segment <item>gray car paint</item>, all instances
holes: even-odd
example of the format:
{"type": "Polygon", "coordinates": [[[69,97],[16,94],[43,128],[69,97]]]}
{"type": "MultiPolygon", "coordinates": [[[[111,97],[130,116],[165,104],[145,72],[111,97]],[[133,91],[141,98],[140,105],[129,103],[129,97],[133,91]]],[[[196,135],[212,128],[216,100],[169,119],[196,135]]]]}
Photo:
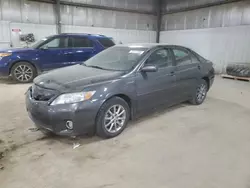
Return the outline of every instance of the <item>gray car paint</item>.
{"type": "MultiPolygon", "coordinates": [[[[110,98],[116,95],[130,99],[131,113],[132,117],[144,111],[146,111],[161,104],[172,105],[189,99],[195,94],[195,90],[201,78],[208,78],[210,87],[213,81],[214,73],[211,62],[202,62],[198,61],[190,65],[183,67],[177,67],[173,58],[173,66],[163,68],[159,68],[157,72],[144,72],[140,71],[148,57],[157,49],[162,48],[174,48],[179,46],[174,46],[152,45],[144,56],[133,70],[129,71],[115,71],[103,70],[95,68],[87,67],[83,65],[77,65],[65,68],[58,69],[37,77],[33,83],[43,88],[52,89],[57,90],[60,94],[64,93],[82,91],[97,91],[91,100],[76,104],[69,104],[50,106],[55,97],[46,102],[36,101],[31,98],[28,91],[26,97],[26,104],[28,112],[39,118],[36,113],[40,114],[39,122],[33,117],[31,117],[37,126],[44,128],[61,135],[74,135],[83,134],[87,128],[94,129],[95,119],[102,104],[110,98]],[[68,119],[74,119],[76,127],[73,132],[65,129],[63,122],[68,119]],[[50,127],[46,127],[45,124],[50,124],[50,127]]],[[[191,50],[186,49],[191,53],[191,50]]]]}

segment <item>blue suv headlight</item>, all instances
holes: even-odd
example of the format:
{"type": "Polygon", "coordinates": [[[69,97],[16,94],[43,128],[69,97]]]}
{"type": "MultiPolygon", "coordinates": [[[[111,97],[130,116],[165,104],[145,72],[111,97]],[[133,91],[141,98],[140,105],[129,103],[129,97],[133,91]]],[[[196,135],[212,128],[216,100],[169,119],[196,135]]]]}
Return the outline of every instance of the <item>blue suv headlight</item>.
{"type": "Polygon", "coordinates": [[[4,57],[11,56],[13,54],[11,53],[0,53],[0,60],[4,57]]]}

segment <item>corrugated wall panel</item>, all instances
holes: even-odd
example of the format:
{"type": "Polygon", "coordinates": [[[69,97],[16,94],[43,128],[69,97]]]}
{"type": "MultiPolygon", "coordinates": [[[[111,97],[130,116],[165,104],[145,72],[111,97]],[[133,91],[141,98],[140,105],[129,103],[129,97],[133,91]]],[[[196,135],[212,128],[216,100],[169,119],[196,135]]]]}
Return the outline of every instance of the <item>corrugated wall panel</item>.
{"type": "Polygon", "coordinates": [[[1,4],[2,4],[2,7],[0,7],[2,11],[1,10],[2,14],[2,19],[5,20],[10,21],[14,21],[21,22],[21,1],[19,0],[3,0],[1,4]]]}
{"type": "Polygon", "coordinates": [[[22,22],[29,23],[40,23],[40,7],[39,3],[35,2],[31,2],[27,3],[23,3],[21,4],[21,8],[22,22]]]}
{"type": "Polygon", "coordinates": [[[242,11],[242,24],[245,25],[250,25],[250,6],[243,6],[242,11]]]}
{"type": "Polygon", "coordinates": [[[214,7],[210,9],[209,8],[210,12],[209,16],[210,21],[209,23],[209,27],[213,28],[217,27],[221,27],[223,26],[223,22],[224,8],[223,6],[217,6],[219,7],[214,7]]]}
{"type": "Polygon", "coordinates": [[[122,12],[103,10],[89,8],[77,7],[66,6],[62,6],[61,11],[62,9],[62,24],[67,24],[71,25],[73,20],[73,25],[84,26],[103,27],[107,28],[130,29],[151,30],[155,30],[155,28],[156,16],[141,14],[122,12]]]}
{"type": "Polygon", "coordinates": [[[0,49],[9,47],[10,45],[10,25],[8,24],[11,24],[7,21],[0,21],[0,49]]]}
{"type": "MultiPolygon", "coordinates": [[[[87,26],[111,28],[123,29],[156,30],[156,16],[150,15],[133,13],[104,10],[72,6],[61,5],[61,20],[62,24],[67,25],[87,26]]],[[[2,6],[0,8],[1,16],[2,20],[17,22],[40,24],[49,24],[53,25],[56,24],[55,8],[52,4],[35,2],[22,0],[0,0],[2,2],[2,6]]],[[[151,0],[147,0],[137,8],[138,3],[142,3],[141,1],[137,0],[133,2],[133,4],[131,0],[117,1],[105,0],[93,1],[95,0],[90,1],[84,0],[86,1],[78,1],[80,2],[94,4],[100,4],[111,5],[117,7],[123,8],[130,7],[136,9],[150,10],[151,4],[154,2],[151,0]]]]}
{"type": "Polygon", "coordinates": [[[160,42],[171,44],[182,45],[191,48],[199,53],[206,58],[214,62],[216,67],[217,72],[221,72],[225,70],[226,65],[230,63],[250,63],[250,55],[249,51],[250,47],[250,26],[239,26],[235,27],[219,28],[199,29],[172,31],[165,31],[161,32],[160,42]]]}
{"type": "Polygon", "coordinates": [[[101,3],[103,6],[113,7],[114,5],[114,0],[102,0],[101,3]]]}
{"type": "MultiPolygon", "coordinates": [[[[61,20],[63,27],[62,32],[85,32],[104,34],[110,34],[118,40],[128,42],[155,42],[156,36],[155,28],[156,30],[156,16],[150,15],[124,12],[112,11],[88,8],[72,6],[61,5],[61,20]]],[[[6,28],[10,35],[11,28],[17,28],[21,29],[22,33],[34,33],[36,40],[38,40],[49,35],[56,34],[56,26],[55,7],[53,4],[45,3],[41,3],[24,0],[0,0],[0,19],[12,24],[6,26],[2,26],[1,31],[3,33],[3,28],[5,28],[4,32],[6,33],[6,28]]],[[[124,8],[130,8],[136,10],[145,10],[150,11],[154,9],[153,5],[155,1],[151,0],[117,0],[119,1],[111,0],[79,0],[78,2],[124,8]]],[[[0,42],[4,43],[7,35],[5,34],[0,34],[6,36],[1,39],[0,37],[0,42]]],[[[11,42],[8,39],[7,43],[11,42]]]]}
{"type": "MultiPolygon", "coordinates": [[[[87,20],[88,16],[87,9],[79,7],[64,6],[67,8],[65,9],[71,9],[73,14],[67,14],[69,15],[68,20],[71,20],[71,24],[75,25],[84,26],[82,25],[87,25],[88,23],[88,18],[87,20]],[[71,19],[70,17],[71,15],[71,19]]],[[[62,19],[62,24],[67,24],[63,18],[62,19]]]]}
{"type": "Polygon", "coordinates": [[[217,6],[206,8],[189,11],[171,14],[163,15],[163,22],[162,29],[168,30],[189,29],[209,28],[220,27],[224,27],[237,26],[241,25],[250,24],[250,1],[241,1],[243,2],[233,3],[217,6]],[[180,17],[185,17],[186,22],[181,21],[179,22],[180,17]],[[180,26],[181,23],[184,26],[180,26]]]}
{"type": "Polygon", "coordinates": [[[43,24],[54,24],[56,23],[55,12],[53,5],[44,3],[39,3],[40,9],[39,13],[40,17],[40,23],[43,24]]]}
{"type": "Polygon", "coordinates": [[[121,8],[125,8],[135,10],[151,11],[155,10],[155,0],[67,0],[65,1],[80,3],[84,3],[96,5],[101,5],[110,7],[121,8]]]}
{"type": "MultiPolygon", "coordinates": [[[[79,12],[78,11],[74,11],[75,7],[69,6],[64,6],[63,4],[60,8],[61,14],[61,20],[62,24],[72,25],[73,23],[73,19],[76,20],[78,20],[78,18],[76,17],[80,16],[78,14],[79,12]]],[[[82,19],[86,19],[86,23],[87,25],[87,21],[86,17],[82,17],[80,18],[82,19]]],[[[81,13],[80,15],[81,17],[81,13]]]]}
{"type": "Polygon", "coordinates": [[[107,36],[112,37],[115,39],[116,43],[122,42],[123,43],[145,42],[155,42],[156,34],[156,32],[154,31],[148,31],[130,30],[120,29],[108,28],[94,27],[90,27],[63,25],[62,27],[62,31],[65,32],[84,33],[99,34],[103,34],[107,36]]]}
{"type": "Polygon", "coordinates": [[[163,0],[162,10],[165,11],[177,11],[181,9],[190,8],[192,7],[204,5],[214,3],[226,2],[228,0],[163,0]]]}

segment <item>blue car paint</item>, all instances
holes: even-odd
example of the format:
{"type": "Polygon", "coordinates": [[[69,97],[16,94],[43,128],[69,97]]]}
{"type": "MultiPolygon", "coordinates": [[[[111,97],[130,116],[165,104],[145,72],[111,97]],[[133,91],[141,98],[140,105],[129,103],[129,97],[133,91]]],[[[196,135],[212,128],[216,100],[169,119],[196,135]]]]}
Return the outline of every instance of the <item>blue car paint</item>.
{"type": "Polygon", "coordinates": [[[56,37],[83,37],[87,38],[92,41],[94,47],[70,48],[47,49],[31,48],[17,48],[2,50],[0,50],[0,53],[12,53],[12,55],[6,57],[0,58],[0,76],[6,77],[10,75],[11,68],[15,63],[20,62],[28,62],[35,66],[38,72],[41,72],[72,65],[78,64],[83,62],[105,49],[105,48],[98,40],[98,38],[106,38],[110,39],[112,38],[101,35],[81,34],[61,34],[59,35],[50,36],[53,38],[56,37]]]}

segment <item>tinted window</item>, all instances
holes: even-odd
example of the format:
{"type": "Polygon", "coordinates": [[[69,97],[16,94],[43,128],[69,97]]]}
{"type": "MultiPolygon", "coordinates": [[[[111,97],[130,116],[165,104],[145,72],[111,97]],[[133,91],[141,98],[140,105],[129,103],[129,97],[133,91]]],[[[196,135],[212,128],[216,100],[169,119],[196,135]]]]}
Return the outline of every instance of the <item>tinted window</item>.
{"type": "Polygon", "coordinates": [[[178,49],[173,49],[173,52],[176,60],[176,64],[179,65],[185,65],[192,64],[192,62],[188,52],[184,50],[178,49]]]}
{"type": "Polygon", "coordinates": [[[92,41],[85,37],[72,37],[70,41],[70,46],[76,48],[91,47],[93,47],[93,45],[92,41]]]}
{"type": "Polygon", "coordinates": [[[100,38],[96,39],[101,43],[101,45],[105,47],[106,48],[110,47],[115,45],[113,41],[111,39],[105,38],[100,38]]]}
{"type": "Polygon", "coordinates": [[[50,41],[47,43],[45,43],[44,46],[43,44],[41,48],[45,47],[50,48],[64,48],[68,47],[68,38],[66,37],[62,37],[58,38],[55,38],[50,41]]]}
{"type": "Polygon", "coordinates": [[[153,64],[158,66],[159,67],[171,66],[172,65],[171,56],[169,53],[170,52],[166,49],[159,49],[161,50],[156,50],[156,51],[152,53],[146,62],[146,64],[153,64]]]}

